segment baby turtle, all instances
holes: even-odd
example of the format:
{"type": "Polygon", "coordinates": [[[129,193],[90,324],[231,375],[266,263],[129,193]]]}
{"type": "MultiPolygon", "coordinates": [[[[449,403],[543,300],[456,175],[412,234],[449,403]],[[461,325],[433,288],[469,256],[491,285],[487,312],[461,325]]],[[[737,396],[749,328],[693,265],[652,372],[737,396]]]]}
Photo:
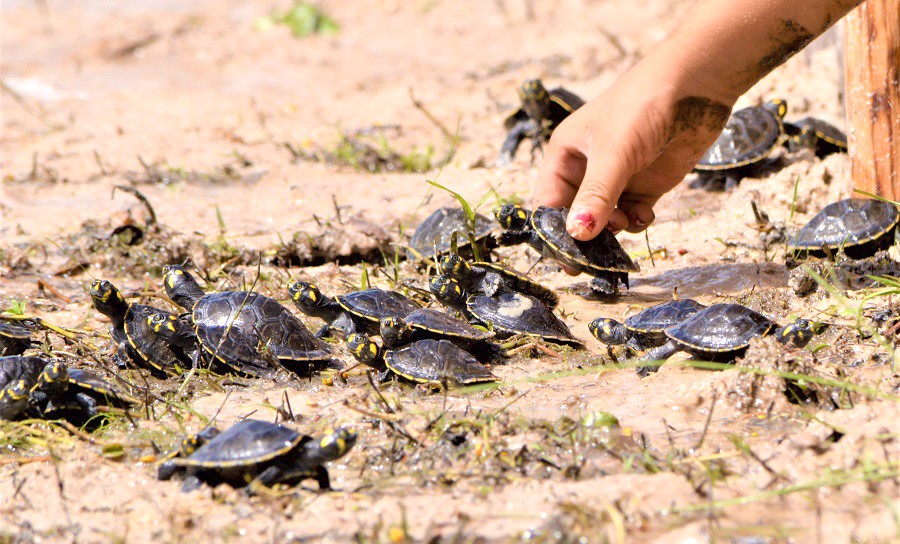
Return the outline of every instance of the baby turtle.
{"type": "Polygon", "coordinates": [[[342,332],[345,337],[356,332],[365,332],[369,334],[377,334],[380,320],[385,317],[393,317],[402,318],[422,307],[401,293],[379,289],[366,289],[332,297],[324,296],[314,283],[297,281],[287,285],[291,299],[299,310],[307,315],[321,318],[326,321],[326,325],[316,333],[317,337],[327,336],[332,328],[342,332]]]}
{"type": "Polygon", "coordinates": [[[165,288],[170,298],[181,306],[189,310],[197,338],[204,351],[212,355],[216,362],[230,371],[256,376],[271,377],[276,362],[294,369],[293,363],[311,363],[331,360],[331,349],[322,341],[314,337],[300,320],[275,300],[255,292],[225,292],[206,294],[194,278],[182,266],[168,265],[163,268],[165,288]]]}
{"type": "Polygon", "coordinates": [[[22,324],[6,320],[0,320],[0,356],[10,356],[19,355],[32,345],[31,333],[31,329],[22,324]]]}
{"type": "Polygon", "coordinates": [[[705,307],[705,306],[691,299],[680,299],[665,302],[655,305],[629,317],[622,323],[610,318],[598,318],[591,322],[588,327],[591,334],[599,340],[609,345],[621,345],[626,344],[633,349],[641,351],[661,345],[667,340],[664,330],[684,320],[705,307]]]}
{"type": "Polygon", "coordinates": [[[859,259],[871,256],[879,250],[887,248],[894,243],[896,227],[900,221],[900,212],[895,204],[875,199],[851,198],[829,204],[809,221],[788,244],[788,253],[799,259],[808,255],[822,257],[835,254],[842,251],[849,257],[859,259]]]}
{"type": "Polygon", "coordinates": [[[394,348],[417,340],[428,339],[445,339],[464,349],[471,351],[481,360],[489,360],[494,358],[499,354],[500,348],[489,341],[496,335],[492,332],[476,327],[463,320],[456,318],[436,309],[422,308],[401,319],[390,317],[383,318],[380,323],[380,333],[386,348],[394,348]]]}
{"type": "MultiPolygon", "coordinates": [[[[679,351],[685,351],[697,358],[705,360],[728,362],[732,361],[744,352],[753,338],[774,334],[783,343],[801,347],[805,346],[813,336],[812,324],[804,319],[798,319],[789,325],[781,327],[763,315],[739,304],[722,303],[712,305],[701,310],[679,323],[664,330],[667,341],[663,344],[648,351],[638,361],[662,361],[679,351]]],[[[642,367],[637,370],[642,376],[659,369],[658,367],[642,367]]]]}
{"type": "Polygon", "coordinates": [[[5,421],[14,420],[20,417],[26,410],[29,404],[31,387],[25,379],[19,379],[11,382],[0,388],[0,421],[5,421]]]}
{"type": "Polygon", "coordinates": [[[418,340],[396,348],[385,350],[379,346],[365,334],[354,334],[347,338],[347,347],[357,360],[376,369],[384,369],[413,382],[430,384],[444,387],[496,381],[496,377],[471,354],[447,340],[437,339],[426,339],[418,340]]]}
{"type": "Polygon", "coordinates": [[[123,362],[130,361],[140,367],[146,368],[159,377],[177,374],[177,366],[188,367],[192,362],[182,351],[175,349],[164,341],[149,328],[147,318],[155,313],[164,311],[150,306],[127,302],[116,287],[107,280],[94,280],[90,292],[94,307],[111,320],[110,335],[117,347],[116,357],[123,362]]]}
{"type": "Polygon", "coordinates": [[[788,142],[788,148],[792,153],[804,149],[811,149],[818,157],[822,158],[833,153],[846,153],[848,149],[848,142],[846,134],[838,128],[823,120],[812,117],[805,117],[797,121],[783,123],[785,131],[789,137],[788,142]]]}
{"type": "Polygon", "coordinates": [[[741,179],[753,173],[777,146],[781,145],[784,135],[783,118],[788,107],[784,100],[776,99],[759,106],[749,107],[733,112],[729,118],[720,136],[704,154],[693,169],[700,176],[692,186],[710,189],[718,188],[720,183],[724,178],[724,190],[730,190],[737,186],[741,179]]]}
{"type": "Polygon", "coordinates": [[[482,294],[490,296],[507,289],[532,296],[540,300],[550,308],[554,308],[558,305],[559,297],[553,290],[544,286],[512,268],[497,263],[483,262],[476,262],[470,263],[458,255],[451,254],[443,257],[438,261],[438,269],[440,273],[457,279],[462,287],[471,295],[476,294],[482,294]]]}
{"type": "MultiPolygon", "coordinates": [[[[457,251],[467,250],[471,251],[464,211],[462,208],[444,207],[435,211],[419,224],[411,237],[407,254],[410,260],[425,260],[450,252],[453,233],[456,233],[457,251]]],[[[485,249],[490,243],[489,237],[493,228],[492,221],[487,217],[476,212],[473,235],[475,242],[485,249]]]]}
{"type": "Polygon", "coordinates": [[[474,320],[486,325],[499,335],[527,334],[539,337],[544,340],[581,347],[582,343],[572,335],[566,324],[553,314],[551,309],[535,298],[525,294],[509,291],[490,296],[484,295],[469,296],[456,279],[446,276],[436,276],[430,279],[430,289],[439,301],[447,306],[461,311],[474,320]]]}
{"type": "Polygon", "coordinates": [[[496,164],[501,167],[512,163],[516,152],[522,140],[527,137],[532,139],[532,158],[535,151],[541,149],[544,142],[548,141],[553,131],[566,117],[586,102],[578,96],[561,87],[547,91],[540,79],[525,80],[518,92],[522,106],[505,120],[504,125],[508,132],[500,151],[496,164]]]}
{"type": "Polygon", "coordinates": [[[24,356],[8,356],[0,358],[0,420],[12,420],[18,418],[28,407],[31,391],[38,382],[42,370],[47,365],[47,361],[38,357],[24,356]]]}
{"type": "Polygon", "coordinates": [[[501,245],[511,245],[521,243],[527,243],[543,255],[554,259],[578,271],[594,276],[590,286],[599,293],[609,296],[617,294],[619,280],[628,287],[628,273],[640,270],[621,246],[613,234],[604,228],[597,237],[588,241],[575,240],[566,229],[566,218],[569,208],[553,208],[542,206],[531,212],[517,205],[505,205],[495,210],[495,216],[506,231],[499,241],[501,245]]]}
{"type": "Polygon", "coordinates": [[[326,430],[322,436],[317,438],[301,434],[283,425],[252,419],[246,419],[232,425],[229,429],[214,435],[186,456],[183,451],[159,464],[158,473],[159,480],[168,480],[178,472],[184,475],[183,491],[189,491],[198,487],[201,481],[211,485],[226,483],[236,488],[247,486],[252,491],[259,485],[267,487],[280,483],[292,485],[307,479],[317,480],[320,490],[330,489],[330,478],[324,463],[338,459],[347,453],[355,443],[357,435],[354,430],[344,427],[326,430]]]}
{"type": "Polygon", "coordinates": [[[33,402],[41,416],[47,419],[65,419],[80,427],[98,415],[98,407],[103,406],[122,408],[126,409],[139,403],[133,396],[108,382],[99,375],[91,371],[83,369],[69,369],[63,362],[51,362],[45,366],[32,393],[33,402]]]}

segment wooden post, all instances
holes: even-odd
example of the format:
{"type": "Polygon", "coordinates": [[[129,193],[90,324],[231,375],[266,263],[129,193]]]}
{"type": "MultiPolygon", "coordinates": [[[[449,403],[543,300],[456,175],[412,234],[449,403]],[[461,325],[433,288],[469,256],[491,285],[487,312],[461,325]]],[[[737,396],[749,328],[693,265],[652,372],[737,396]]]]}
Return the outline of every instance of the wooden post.
{"type": "Polygon", "coordinates": [[[856,188],[894,200],[900,199],[900,0],[867,0],[845,17],[845,80],[850,160],[854,184],[856,188]]]}

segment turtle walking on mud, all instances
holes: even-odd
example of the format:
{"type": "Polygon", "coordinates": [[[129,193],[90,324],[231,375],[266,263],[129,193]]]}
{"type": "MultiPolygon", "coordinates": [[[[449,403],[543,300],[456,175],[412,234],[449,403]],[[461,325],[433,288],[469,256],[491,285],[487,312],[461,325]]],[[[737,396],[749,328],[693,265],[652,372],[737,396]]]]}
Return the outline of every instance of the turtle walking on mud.
{"type": "Polygon", "coordinates": [[[457,279],[442,275],[433,277],[429,282],[430,289],[439,302],[450,308],[458,310],[475,322],[482,323],[499,336],[507,337],[518,334],[531,335],[546,341],[573,346],[580,349],[583,345],[571,332],[566,324],[554,314],[551,309],[536,298],[525,294],[511,291],[502,292],[493,296],[479,295],[470,296],[461,286],[457,279]]]}
{"type": "MultiPolygon", "coordinates": [[[[663,361],[680,351],[684,351],[701,360],[730,362],[745,352],[752,338],[774,334],[780,342],[802,348],[809,342],[814,333],[812,324],[807,319],[799,319],[785,326],[780,326],[765,316],[745,306],[729,303],[721,303],[706,307],[678,323],[664,330],[666,341],[660,345],[649,350],[636,361],[663,361]]],[[[658,366],[646,366],[638,368],[639,374],[645,376],[649,373],[658,370],[658,366]]]]}
{"type": "Polygon", "coordinates": [[[772,152],[783,143],[785,136],[783,118],[787,110],[786,101],[779,99],[775,99],[758,106],[744,108],[732,113],[719,137],[702,156],[694,168],[698,176],[691,184],[691,188],[701,188],[709,190],[730,190],[736,187],[742,178],[750,176],[758,172],[772,152]]]}
{"type": "Polygon", "coordinates": [[[664,344],[667,338],[664,331],[668,328],[677,324],[706,307],[693,299],[677,299],[655,305],[627,318],[623,323],[614,319],[600,317],[591,322],[588,327],[590,333],[600,341],[608,345],[626,345],[638,351],[642,351],[664,344]]]}
{"type": "Polygon", "coordinates": [[[247,487],[251,492],[280,483],[295,484],[307,479],[315,479],[322,491],[331,489],[328,471],[324,465],[345,455],[355,444],[357,436],[353,429],[346,427],[327,429],[319,438],[302,434],[284,425],[246,418],[222,432],[207,430],[182,441],[182,448],[165,459],[158,467],[158,479],[167,480],[180,473],[184,478],[183,491],[195,490],[202,482],[213,486],[224,482],[234,487],[247,487]]]}
{"type": "Polygon", "coordinates": [[[405,343],[398,343],[388,348],[380,346],[365,333],[351,335],[347,340],[347,348],[358,361],[383,372],[381,380],[385,379],[391,373],[413,382],[444,387],[496,381],[496,377],[470,353],[446,339],[425,338],[405,343]]]}
{"type": "Polygon", "coordinates": [[[401,318],[421,308],[419,304],[399,292],[377,289],[366,289],[332,297],[325,296],[314,283],[298,281],[288,285],[287,290],[296,307],[306,315],[318,317],[326,321],[325,325],[316,333],[316,337],[328,336],[331,330],[340,331],[345,337],[356,332],[378,333],[379,323],[382,318],[391,317],[401,318]]]}
{"type": "Polygon", "coordinates": [[[505,166],[512,163],[516,152],[522,140],[529,137],[532,141],[532,160],[536,150],[541,150],[544,143],[548,141],[553,131],[568,115],[585,104],[584,100],[575,94],[561,87],[547,90],[540,79],[529,79],[524,82],[518,91],[522,106],[505,120],[504,125],[508,131],[500,150],[496,165],[505,166]]]}
{"type": "Polygon", "coordinates": [[[170,344],[162,339],[149,328],[147,317],[162,312],[171,315],[163,310],[146,305],[127,302],[118,289],[108,280],[96,280],[91,283],[90,293],[94,307],[111,320],[110,335],[116,346],[116,358],[121,362],[131,362],[137,366],[149,369],[153,374],[162,377],[177,374],[177,367],[187,368],[192,364],[191,358],[176,346],[170,344]]]}
{"type": "Polygon", "coordinates": [[[809,256],[823,257],[835,255],[842,252],[851,258],[858,259],[872,256],[878,251],[891,246],[895,241],[897,226],[900,222],[900,209],[892,203],[880,200],[863,198],[849,198],[827,205],[806,224],[798,232],[788,243],[788,254],[794,258],[803,258],[809,256]]]}
{"type": "Polygon", "coordinates": [[[473,225],[468,225],[466,213],[461,207],[443,207],[436,210],[421,222],[415,230],[409,242],[407,256],[410,260],[423,261],[436,258],[453,250],[454,238],[456,243],[456,252],[473,253],[471,246],[472,241],[479,246],[481,252],[496,246],[491,235],[494,228],[493,221],[489,218],[479,213],[475,213],[473,225]]]}
{"type": "Polygon", "coordinates": [[[275,300],[252,291],[234,291],[207,294],[190,274],[181,266],[167,264],[164,268],[164,282],[167,293],[174,302],[190,312],[190,318],[200,345],[219,365],[229,371],[255,376],[270,377],[280,365],[296,370],[297,363],[303,363],[305,368],[314,363],[332,360],[331,349],[312,334],[300,320],[275,300]]]}

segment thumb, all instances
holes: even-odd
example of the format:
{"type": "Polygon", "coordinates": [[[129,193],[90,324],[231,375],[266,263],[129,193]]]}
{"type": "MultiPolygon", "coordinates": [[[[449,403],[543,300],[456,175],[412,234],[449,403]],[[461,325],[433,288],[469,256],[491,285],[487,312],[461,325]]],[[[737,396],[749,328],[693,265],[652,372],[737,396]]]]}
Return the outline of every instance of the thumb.
{"type": "Polygon", "coordinates": [[[620,197],[632,173],[626,166],[626,161],[618,160],[618,154],[614,152],[603,152],[589,157],[583,180],[572,203],[567,220],[567,229],[574,238],[580,240],[589,240],[595,238],[607,224],[612,232],[617,232],[629,227],[628,217],[616,207],[620,197]]]}

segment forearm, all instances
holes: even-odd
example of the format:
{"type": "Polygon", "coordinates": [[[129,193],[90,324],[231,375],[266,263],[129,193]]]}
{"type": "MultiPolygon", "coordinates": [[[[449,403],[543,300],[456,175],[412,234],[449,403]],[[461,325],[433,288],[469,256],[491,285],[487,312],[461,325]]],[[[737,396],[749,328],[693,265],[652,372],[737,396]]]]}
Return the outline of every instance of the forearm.
{"type": "Polygon", "coordinates": [[[648,77],[654,72],[664,71],[668,77],[662,78],[672,83],[685,96],[701,96],[730,105],[760,79],[827,29],[863,0],[699,0],[690,9],[676,29],[634,69],[648,77]]]}

